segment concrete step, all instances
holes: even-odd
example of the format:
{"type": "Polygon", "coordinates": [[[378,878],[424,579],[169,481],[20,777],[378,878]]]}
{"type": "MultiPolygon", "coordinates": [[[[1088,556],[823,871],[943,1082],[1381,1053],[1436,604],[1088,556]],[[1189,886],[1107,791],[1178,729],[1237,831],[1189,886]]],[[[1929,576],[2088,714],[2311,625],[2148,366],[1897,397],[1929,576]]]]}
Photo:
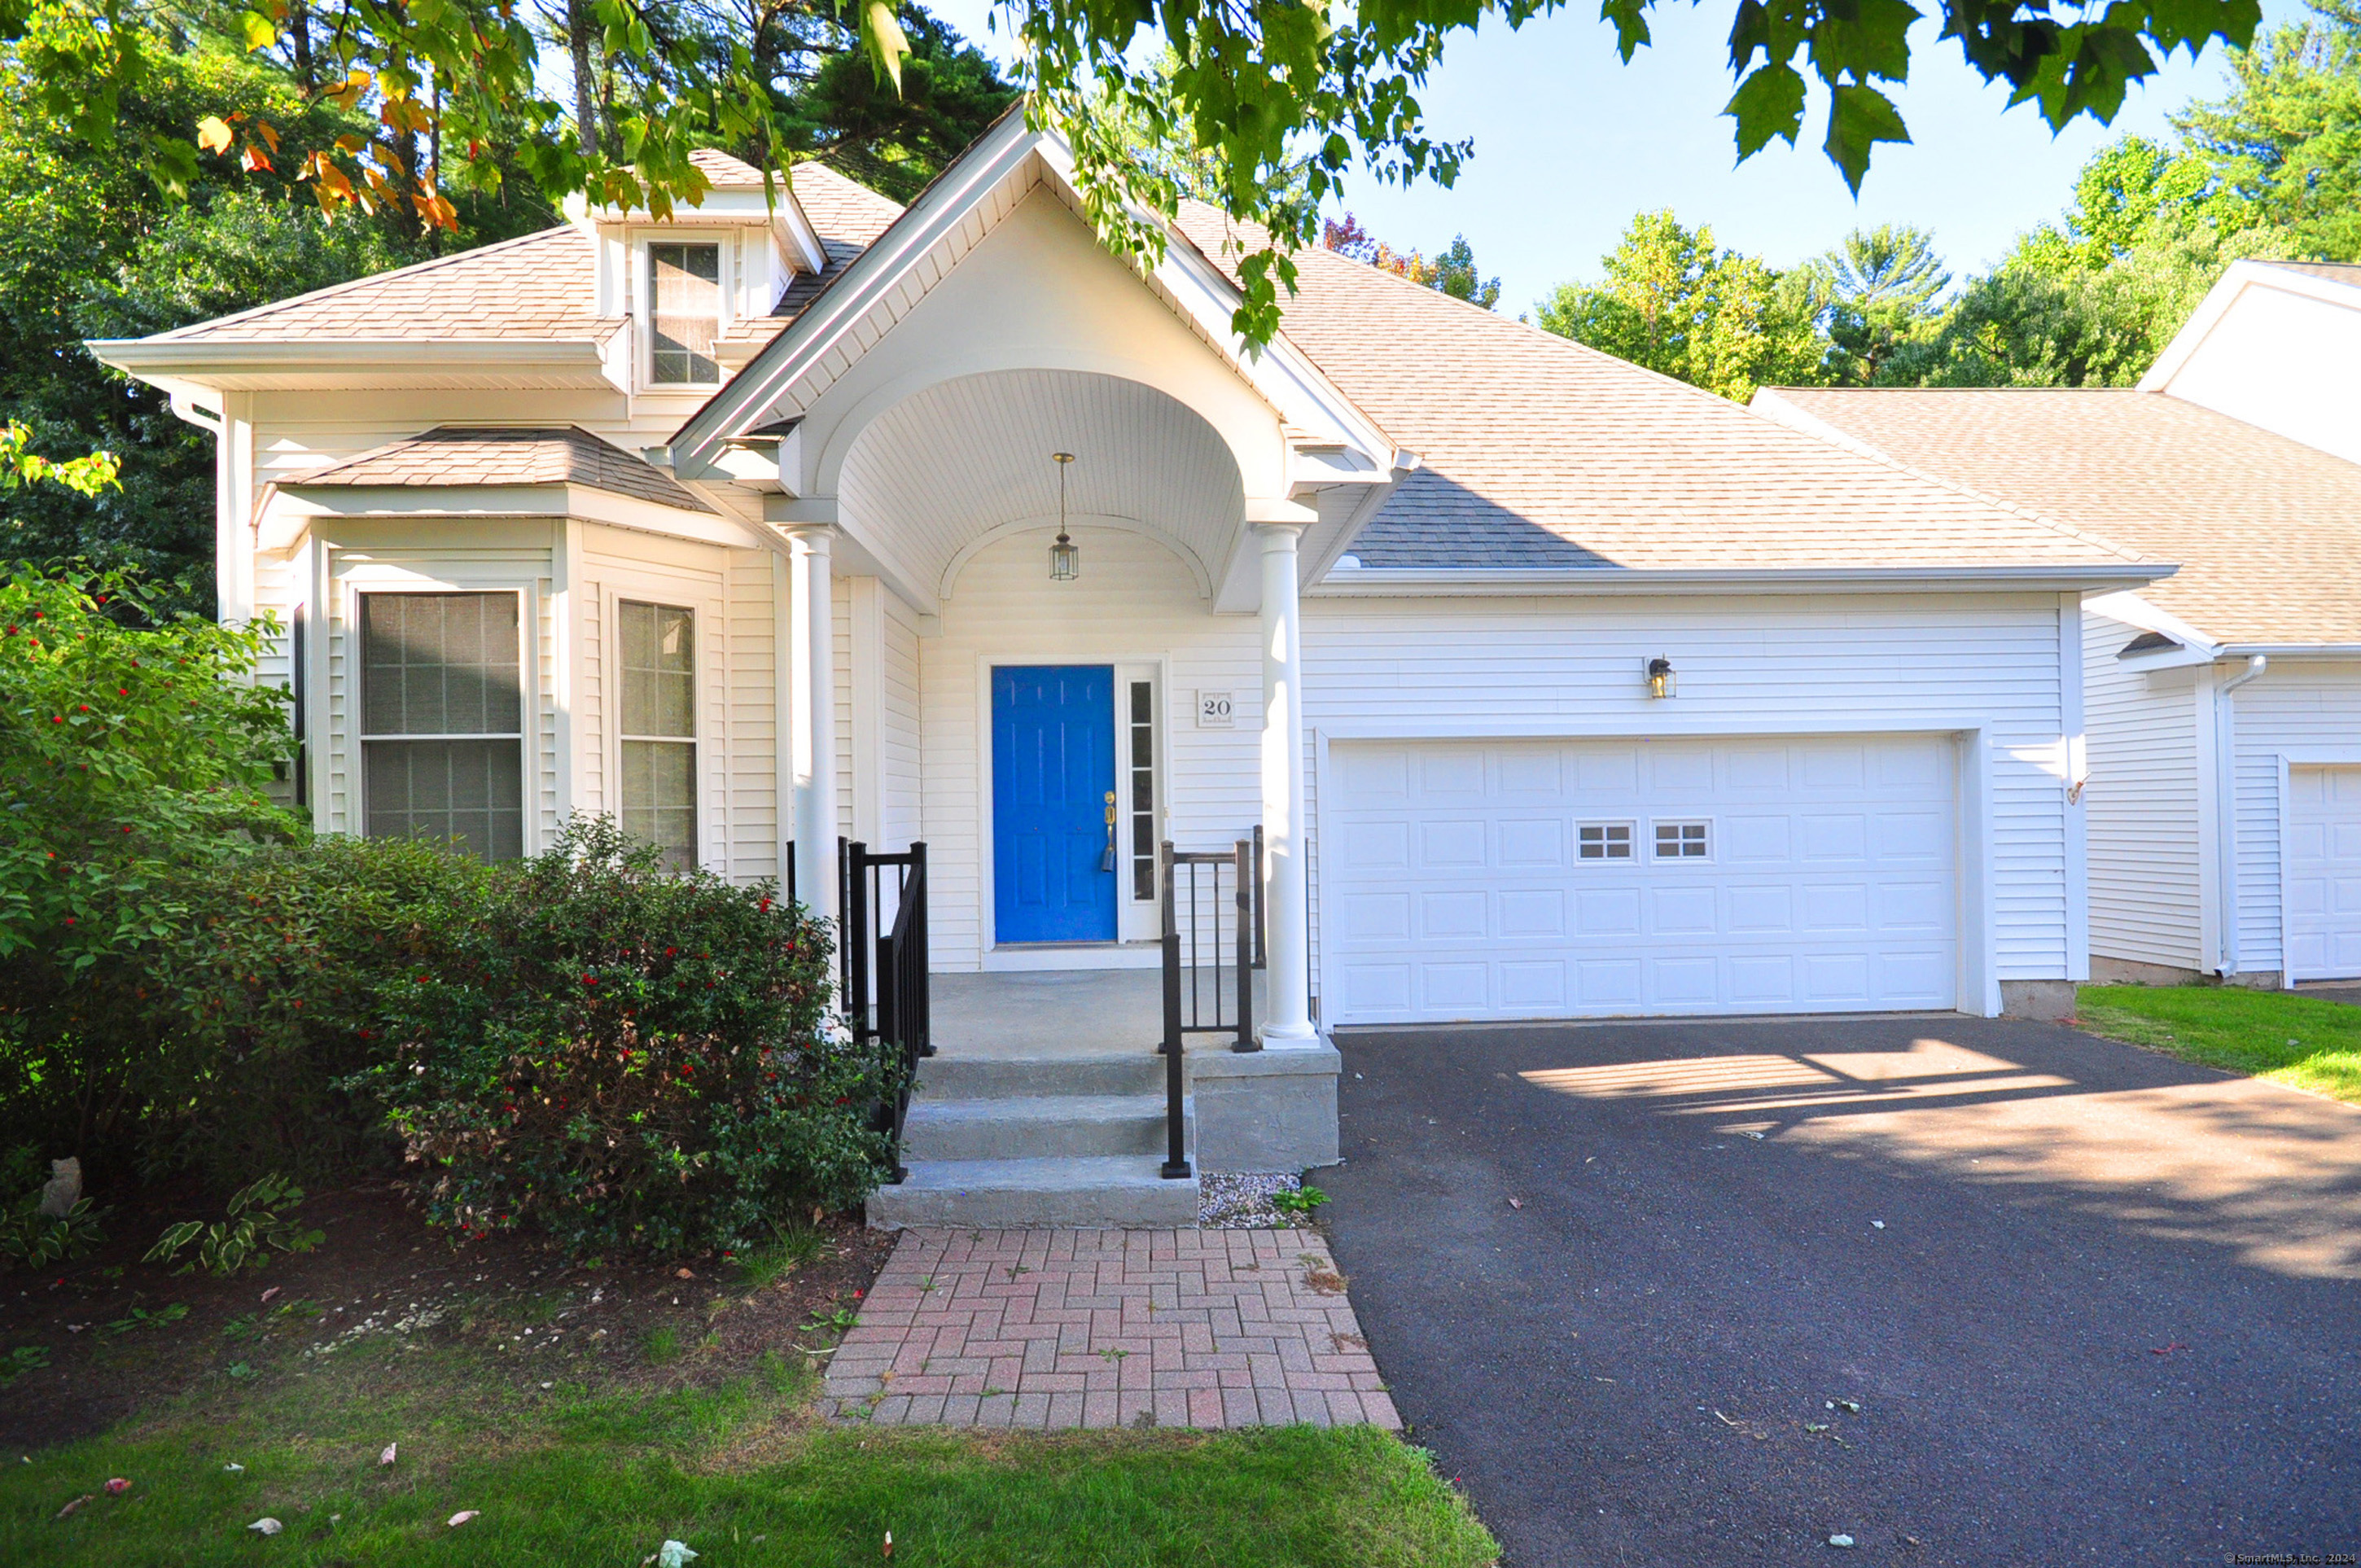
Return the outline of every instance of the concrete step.
{"type": "Polygon", "coordinates": [[[912,1226],[986,1229],[1022,1227],[1098,1228],[1166,1228],[1195,1225],[1200,1189],[1195,1178],[1168,1180],[1159,1176],[1160,1158],[1154,1157],[1091,1157],[906,1161],[910,1175],[904,1182],[877,1190],[867,1201],[868,1223],[884,1228],[912,1226]]]}
{"type": "MultiPolygon", "coordinates": [[[[1167,1142],[1166,1102],[1162,1094],[1106,1095],[1057,1094],[954,1101],[913,1100],[905,1128],[904,1160],[966,1160],[1063,1157],[1162,1155],[1167,1142]]],[[[1183,1101],[1184,1139],[1190,1105],[1183,1101]]]]}
{"type": "Polygon", "coordinates": [[[923,1059],[917,1065],[916,1099],[929,1102],[1054,1096],[1162,1095],[1165,1082],[1164,1057],[1146,1048],[1119,1054],[1016,1057],[944,1054],[923,1059]]]}

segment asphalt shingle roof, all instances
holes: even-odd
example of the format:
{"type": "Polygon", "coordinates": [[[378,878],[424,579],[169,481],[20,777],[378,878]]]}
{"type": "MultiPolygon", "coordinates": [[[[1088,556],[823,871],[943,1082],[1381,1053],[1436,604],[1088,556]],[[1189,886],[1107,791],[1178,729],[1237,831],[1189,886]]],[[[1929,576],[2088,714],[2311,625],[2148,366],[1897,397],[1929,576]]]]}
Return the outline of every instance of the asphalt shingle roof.
{"type": "Polygon", "coordinates": [[[2112,389],[1780,389],[1778,397],[1817,420],[1913,467],[2089,530],[2144,556],[2180,563],[2180,572],[2141,593],[2220,641],[2245,644],[2361,643],[2361,466],[2165,394],[2112,389]]]}
{"type": "Polygon", "coordinates": [[[666,474],[579,427],[489,427],[443,426],[282,482],[287,488],[534,486],[578,485],[685,510],[712,514],[714,509],[666,474]]]}
{"type": "MultiPolygon", "coordinates": [[[[580,228],[566,225],[342,284],[161,334],[158,341],[430,340],[456,341],[501,339],[601,342],[623,326],[622,319],[595,314],[594,243],[580,228]]],[[[902,211],[898,205],[817,164],[803,163],[792,170],[793,189],[829,255],[829,268],[819,277],[798,274],[777,308],[789,318],[878,236],[902,211]]],[[[761,173],[725,154],[698,151],[691,156],[718,185],[761,182],[761,173]]],[[[736,335],[768,338],[779,325],[743,323],[736,335]]]]}
{"type": "MultiPolygon", "coordinates": [[[[1620,567],[1644,569],[2009,566],[2136,560],[2106,544],[1782,426],[1728,400],[1326,250],[1299,253],[1299,294],[1284,302],[1283,333],[1396,442],[1422,459],[1352,547],[1367,567],[1620,567]]],[[[1190,204],[1183,230],[1216,263],[1224,261],[1224,221],[1213,209],[1190,204]]]]}
{"type": "MultiPolygon", "coordinates": [[[[1316,249],[1300,255],[1301,291],[1285,304],[1285,334],[1421,466],[1393,494],[1353,546],[1367,567],[1723,569],[2040,567],[2138,559],[2039,517],[1787,428],[1720,399],[1333,253],[1316,249]]],[[[591,314],[593,244],[570,225],[167,334],[171,339],[605,338],[621,323],[591,314]]],[[[733,326],[732,337],[774,337],[903,213],[901,207],[831,170],[807,162],[793,169],[794,189],[830,258],[821,275],[796,277],[770,319],[733,326]]],[[[1181,217],[1184,236],[1223,265],[1236,255],[1217,212],[1191,204],[1181,217]]],[[[718,153],[703,159],[717,181],[760,175],[718,153]]]]}

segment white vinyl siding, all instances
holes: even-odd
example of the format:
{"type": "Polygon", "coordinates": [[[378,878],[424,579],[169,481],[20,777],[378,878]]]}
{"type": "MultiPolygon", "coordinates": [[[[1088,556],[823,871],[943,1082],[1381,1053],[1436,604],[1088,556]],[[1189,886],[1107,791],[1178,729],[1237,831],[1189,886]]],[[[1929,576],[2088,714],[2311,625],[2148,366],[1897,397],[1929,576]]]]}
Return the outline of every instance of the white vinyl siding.
{"type": "Polygon", "coordinates": [[[883,836],[885,846],[897,850],[924,837],[922,823],[922,755],[920,702],[922,647],[914,616],[897,597],[884,595],[879,726],[879,759],[882,776],[883,836]]]}
{"type": "Polygon", "coordinates": [[[2084,615],[2089,780],[2084,795],[2088,828],[2092,951],[2098,956],[2190,970],[2208,969],[2203,922],[2198,704],[2202,699],[2194,671],[2182,669],[2147,673],[2125,670],[2117,655],[2140,631],[2100,614],[2084,615]]]}
{"type": "MultiPolygon", "coordinates": [[[[1777,596],[1717,599],[1466,600],[1306,598],[1303,624],[1307,716],[1314,729],[1333,737],[1711,733],[1778,728],[1797,735],[1839,729],[1913,731],[1982,727],[1989,738],[1989,825],[1984,834],[1994,979],[2059,979],[2070,973],[2058,601],[2055,596],[1895,596],[1881,599],[1777,596]],[[1679,674],[1679,696],[1659,701],[1645,696],[1643,663],[1668,654],[1679,674]]],[[[1325,778],[1314,773],[1312,814],[1315,911],[1321,889],[1325,778]]]]}
{"type": "Polygon", "coordinates": [[[983,959],[990,829],[983,813],[983,679],[993,662],[1098,663],[1168,661],[1162,704],[1169,795],[1163,835],[1188,850],[1226,849],[1260,819],[1258,741],[1261,673],[1254,616],[1213,616],[1182,563],[1159,546],[1134,533],[1080,527],[1072,531],[1082,550],[1082,578],[1056,584],[1048,577],[1047,534],[1017,536],[985,548],[967,564],[942,611],[940,635],[925,641],[919,664],[923,707],[925,829],[930,848],[932,957],[939,970],[974,969],[983,959]],[[1238,705],[1234,729],[1196,729],[1193,694],[1201,688],[1234,692],[1238,705]]]}
{"type": "Polygon", "coordinates": [[[2241,973],[2281,970],[2279,776],[2282,752],[2361,747],[2361,663],[2275,658],[2265,674],[2232,693],[2236,800],[2235,829],[2237,968],[2241,973]]]}
{"type": "Polygon", "coordinates": [[[728,655],[724,663],[725,703],[730,745],[726,763],[729,828],[726,872],[732,881],[744,883],[778,877],[780,806],[776,762],[777,715],[774,684],[775,661],[771,554],[764,550],[729,551],[726,574],[728,655]]]}

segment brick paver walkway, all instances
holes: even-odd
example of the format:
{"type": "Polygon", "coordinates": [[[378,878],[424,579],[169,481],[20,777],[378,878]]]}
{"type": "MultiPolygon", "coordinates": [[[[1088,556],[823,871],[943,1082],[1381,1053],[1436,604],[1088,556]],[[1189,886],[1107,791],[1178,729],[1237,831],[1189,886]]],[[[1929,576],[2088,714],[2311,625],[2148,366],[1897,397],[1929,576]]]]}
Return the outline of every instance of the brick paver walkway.
{"type": "Polygon", "coordinates": [[[1141,1425],[1206,1428],[1297,1422],[1401,1424],[1378,1375],[1323,1239],[1311,1231],[969,1231],[906,1230],[827,1371],[821,1408],[829,1415],[873,1422],[1042,1429],[1141,1425]]]}

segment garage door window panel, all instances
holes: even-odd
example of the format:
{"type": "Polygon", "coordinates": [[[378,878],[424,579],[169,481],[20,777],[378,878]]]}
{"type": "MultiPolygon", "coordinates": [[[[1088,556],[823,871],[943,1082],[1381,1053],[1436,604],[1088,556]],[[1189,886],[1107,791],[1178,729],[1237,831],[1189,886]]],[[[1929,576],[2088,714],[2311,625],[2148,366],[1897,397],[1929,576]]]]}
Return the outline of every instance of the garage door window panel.
{"type": "Polygon", "coordinates": [[[1653,824],[1653,840],[1654,857],[1657,861],[1702,861],[1710,860],[1712,844],[1709,822],[1698,819],[1657,819],[1653,824]]]}

